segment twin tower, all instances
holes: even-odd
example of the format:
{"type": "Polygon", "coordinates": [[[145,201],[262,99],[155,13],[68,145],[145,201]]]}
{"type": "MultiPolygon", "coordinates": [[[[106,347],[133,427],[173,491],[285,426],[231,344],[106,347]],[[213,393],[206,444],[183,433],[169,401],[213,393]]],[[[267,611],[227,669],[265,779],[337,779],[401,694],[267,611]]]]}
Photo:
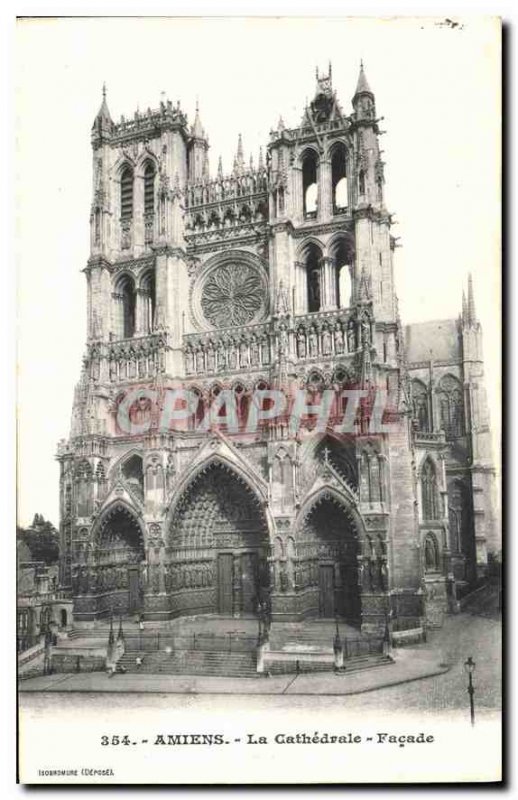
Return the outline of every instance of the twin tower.
{"type": "MultiPolygon", "coordinates": [[[[151,620],[204,612],[247,616],[267,601],[273,620],[340,617],[368,632],[383,630],[389,613],[421,629],[426,617],[455,607],[457,586],[469,586],[485,548],[475,549],[471,463],[468,457],[450,473],[466,487],[461,536],[451,544],[446,419],[457,396],[439,383],[445,376],[462,386],[462,362],[421,381],[426,395],[415,405],[411,370],[423,365],[408,363],[395,295],[391,219],[384,202],[384,169],[375,99],[362,66],[348,113],[340,104],[329,74],[316,76],[315,94],[296,127],[287,128],[281,118],[256,162],[245,160],[240,136],[231,174],[209,173],[209,142],[197,111],[192,126],[179,106],[168,101],[115,123],[104,98],[92,128],[93,196],[90,219],[91,251],[86,268],[88,307],[87,353],[75,395],[70,439],[59,446],[61,469],[61,584],[73,595],[76,621],[138,611],[151,620]],[[196,424],[221,390],[232,390],[244,415],[259,387],[294,385],[312,391],[367,384],[385,388],[400,426],[393,436],[365,434],[341,439],[329,431],[315,435],[310,425],[292,437],[283,425],[272,425],[244,439],[201,433],[196,424]],[[192,426],[178,433],[158,426],[156,409],[136,403],[135,416],[149,423],[133,436],[118,427],[117,410],[134,387],[148,387],[161,401],[167,384],[187,386],[198,398],[192,426]]],[[[463,390],[455,435],[469,452],[463,390]]]]}

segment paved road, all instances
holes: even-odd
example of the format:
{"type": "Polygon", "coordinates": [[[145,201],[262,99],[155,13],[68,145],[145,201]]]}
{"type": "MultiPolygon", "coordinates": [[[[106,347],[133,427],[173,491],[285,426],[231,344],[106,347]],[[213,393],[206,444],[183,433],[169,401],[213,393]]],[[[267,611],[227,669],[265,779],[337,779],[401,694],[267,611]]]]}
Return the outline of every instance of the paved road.
{"type": "Polygon", "coordinates": [[[452,668],[444,674],[404,685],[384,688],[362,696],[345,698],[341,701],[348,707],[374,707],[386,709],[399,709],[428,711],[464,709],[468,706],[467,678],[463,665],[467,657],[471,655],[476,663],[474,678],[476,707],[481,710],[498,711],[501,705],[501,627],[499,618],[490,618],[468,614],[447,617],[442,629],[432,632],[427,643],[420,648],[437,648],[441,653],[441,660],[452,664],[452,668]]]}

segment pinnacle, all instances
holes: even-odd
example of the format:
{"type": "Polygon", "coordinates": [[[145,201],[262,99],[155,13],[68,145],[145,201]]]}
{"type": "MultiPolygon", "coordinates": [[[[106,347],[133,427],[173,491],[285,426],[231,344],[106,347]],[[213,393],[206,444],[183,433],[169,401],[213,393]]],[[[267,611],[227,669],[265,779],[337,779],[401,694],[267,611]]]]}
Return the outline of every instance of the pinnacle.
{"type": "Polygon", "coordinates": [[[107,95],[106,83],[104,81],[102,88],[102,102],[94,122],[94,126],[104,124],[110,126],[113,124],[107,103],[106,95],[107,95]]]}
{"type": "Polygon", "coordinates": [[[468,324],[475,324],[477,321],[475,306],[473,287],[473,282],[471,273],[469,273],[468,278],[468,286],[467,309],[467,320],[468,324]]]}
{"type": "Polygon", "coordinates": [[[373,94],[372,90],[371,90],[366,77],[363,64],[363,60],[360,63],[360,70],[357,84],[355,93],[355,97],[360,94],[364,93],[373,94]]]}
{"type": "Polygon", "coordinates": [[[196,106],[195,119],[192,128],[192,134],[195,138],[200,139],[205,139],[205,132],[202,125],[199,112],[199,104],[197,99],[196,106]]]}

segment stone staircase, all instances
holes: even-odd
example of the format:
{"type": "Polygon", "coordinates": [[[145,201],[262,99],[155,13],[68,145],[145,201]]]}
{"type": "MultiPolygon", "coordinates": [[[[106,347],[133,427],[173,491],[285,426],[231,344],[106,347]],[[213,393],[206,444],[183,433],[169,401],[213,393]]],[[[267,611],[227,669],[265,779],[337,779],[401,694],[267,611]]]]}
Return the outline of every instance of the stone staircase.
{"type": "MultiPolygon", "coordinates": [[[[268,671],[270,675],[300,674],[330,672],[334,672],[334,662],[331,658],[324,660],[306,656],[296,660],[292,658],[284,660],[276,660],[268,663],[268,671]],[[298,662],[298,674],[297,671],[297,660],[298,662]]],[[[348,658],[344,663],[344,673],[349,674],[362,670],[386,666],[394,662],[391,657],[382,653],[348,658]]]]}
{"type": "Polygon", "coordinates": [[[257,677],[255,653],[231,653],[218,651],[180,650],[169,653],[163,652],[127,651],[118,663],[129,673],[165,674],[174,675],[196,675],[230,677],[257,677]],[[137,658],[142,659],[141,666],[137,665],[137,658]]]}

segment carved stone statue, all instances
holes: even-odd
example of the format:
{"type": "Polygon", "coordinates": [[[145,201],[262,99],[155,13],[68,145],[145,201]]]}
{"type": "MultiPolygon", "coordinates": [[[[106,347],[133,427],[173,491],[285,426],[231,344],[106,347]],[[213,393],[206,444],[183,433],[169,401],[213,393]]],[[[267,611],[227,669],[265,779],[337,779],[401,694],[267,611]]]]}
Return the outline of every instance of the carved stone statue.
{"type": "Polygon", "coordinates": [[[342,328],[338,321],[335,325],[334,335],[335,349],[336,354],[343,354],[344,350],[344,336],[342,328]]]}
{"type": "Polygon", "coordinates": [[[297,351],[298,357],[302,359],[306,357],[306,336],[303,330],[299,330],[297,337],[297,351]]]}

